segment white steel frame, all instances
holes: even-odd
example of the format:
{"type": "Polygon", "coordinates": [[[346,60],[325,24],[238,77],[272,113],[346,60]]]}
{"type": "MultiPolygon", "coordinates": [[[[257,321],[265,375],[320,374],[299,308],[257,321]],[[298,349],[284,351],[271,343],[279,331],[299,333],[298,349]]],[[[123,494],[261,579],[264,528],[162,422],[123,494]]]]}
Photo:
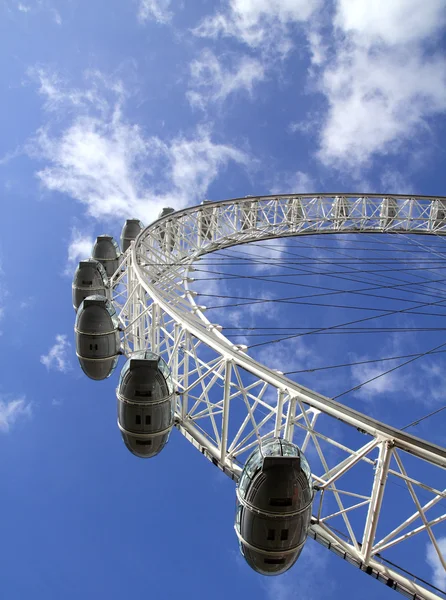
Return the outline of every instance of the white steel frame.
{"type": "MultiPolygon", "coordinates": [[[[315,487],[320,493],[315,501],[310,535],[328,548],[409,598],[431,600],[443,597],[404,573],[389,567],[378,554],[426,530],[442,566],[446,565],[433,530],[446,520],[446,513],[431,520],[428,511],[446,496],[446,491],[410,477],[408,460],[424,461],[442,472],[446,467],[446,449],[442,448],[387,425],[302,386],[250,357],[245,346],[235,345],[222,334],[221,327],[205,318],[205,307],[196,304],[190,285],[195,263],[206,254],[236,245],[274,238],[326,233],[378,233],[446,235],[446,198],[367,195],[296,195],[250,197],[219,202],[209,202],[170,214],[146,227],[124,255],[120,269],[112,276],[113,301],[119,317],[123,334],[122,350],[125,355],[146,347],[162,355],[171,368],[177,388],[176,427],[205,456],[234,480],[238,479],[246,453],[271,436],[281,436],[291,441],[300,435],[304,437],[300,444],[305,453],[310,445],[321,463],[319,470],[312,465],[315,487]],[[390,477],[406,487],[414,503],[413,514],[399,516],[397,507],[386,506],[385,490],[390,477]],[[359,492],[351,484],[343,485],[343,478],[360,465],[367,466],[369,494],[359,492]],[[336,433],[341,423],[359,431],[357,446],[345,445],[336,433]],[[398,523],[380,539],[376,531],[385,510],[398,523]],[[349,536],[346,540],[330,525],[334,517],[341,517],[349,536]],[[317,428],[322,416],[333,420],[332,434],[328,435],[317,428]],[[235,405],[244,407],[244,417],[239,423],[231,421],[235,405]],[[331,448],[343,457],[329,468],[327,455],[331,448]],[[324,498],[331,494],[337,507],[335,512],[325,509],[324,498]],[[416,494],[421,490],[432,494],[428,503],[422,503],[416,494]]],[[[364,474],[361,470],[361,491],[364,487],[364,474]]]]}

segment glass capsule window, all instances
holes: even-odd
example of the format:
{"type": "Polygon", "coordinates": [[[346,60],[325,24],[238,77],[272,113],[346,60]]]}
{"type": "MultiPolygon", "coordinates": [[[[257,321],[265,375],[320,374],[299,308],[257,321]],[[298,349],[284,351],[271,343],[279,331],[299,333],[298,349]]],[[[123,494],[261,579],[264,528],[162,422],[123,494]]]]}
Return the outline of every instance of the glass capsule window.
{"type": "Polygon", "coordinates": [[[300,453],[301,467],[302,470],[306,476],[307,479],[309,483],[310,487],[312,487],[312,481],[311,470],[308,462],[306,458],[303,453],[300,453]]]}
{"type": "Polygon", "coordinates": [[[120,249],[118,244],[114,238],[111,238],[111,241],[115,249],[117,257],[118,256],[120,255],[120,249]]]}
{"type": "Polygon", "coordinates": [[[171,373],[170,369],[164,360],[160,357],[159,358],[158,366],[166,381],[168,387],[169,393],[170,394],[172,394],[174,390],[174,387],[171,373]]]}
{"type": "MultiPolygon", "coordinates": [[[[133,353],[131,356],[132,359],[147,360],[158,361],[158,368],[166,381],[168,387],[169,395],[174,393],[174,387],[171,372],[168,366],[164,360],[158,355],[150,351],[146,350],[141,350],[133,353]]],[[[122,381],[130,367],[130,358],[125,364],[121,371],[119,383],[122,381]]],[[[172,406],[172,412],[175,410],[172,406]]]]}
{"type": "Polygon", "coordinates": [[[311,472],[308,461],[298,447],[294,444],[280,438],[272,438],[262,443],[261,448],[259,447],[250,455],[243,469],[238,485],[238,489],[240,497],[244,498],[249,485],[257,471],[261,469],[264,457],[269,456],[289,456],[300,457],[301,468],[305,475],[311,488],[312,485],[311,472]]]}
{"type": "Polygon", "coordinates": [[[103,279],[104,283],[108,280],[104,266],[98,261],[95,261],[96,263],[95,267],[100,274],[102,279],[103,279]]]}

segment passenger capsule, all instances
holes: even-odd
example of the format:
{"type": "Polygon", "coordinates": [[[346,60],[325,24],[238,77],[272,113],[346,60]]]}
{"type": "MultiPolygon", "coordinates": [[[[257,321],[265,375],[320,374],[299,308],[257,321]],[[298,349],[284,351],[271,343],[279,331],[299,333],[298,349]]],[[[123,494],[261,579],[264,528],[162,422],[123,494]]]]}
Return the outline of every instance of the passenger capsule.
{"type": "Polygon", "coordinates": [[[123,227],[121,234],[121,248],[123,253],[129,248],[131,241],[135,240],[143,228],[143,224],[137,219],[127,219],[123,227]]]}
{"type": "Polygon", "coordinates": [[[92,257],[100,262],[104,267],[108,277],[110,277],[115,273],[119,266],[120,260],[120,253],[119,246],[112,236],[106,235],[99,235],[97,238],[93,248],[92,257]]]}
{"type": "Polygon", "coordinates": [[[213,201],[207,201],[205,200],[201,203],[203,207],[198,209],[199,232],[201,241],[207,240],[211,240],[213,237],[213,231],[215,224],[214,207],[205,207],[205,205],[213,201]]]}
{"type": "Polygon", "coordinates": [[[169,368],[161,357],[147,350],[135,352],[127,361],[122,369],[118,387],[116,392],[118,401],[118,425],[127,448],[135,455],[142,458],[148,458],[157,455],[167,443],[174,421],[174,403],[175,399],[173,383],[169,368]]]}
{"type": "Polygon", "coordinates": [[[241,230],[244,231],[256,228],[257,224],[258,212],[258,204],[255,200],[251,202],[244,202],[239,205],[240,219],[241,230]]]}
{"type": "Polygon", "coordinates": [[[380,227],[384,228],[390,226],[394,221],[397,215],[398,211],[398,204],[396,199],[389,197],[385,197],[382,202],[380,212],[380,227]]]}
{"type": "Polygon", "coordinates": [[[119,322],[113,305],[106,297],[99,295],[94,295],[86,298],[80,305],[77,313],[75,325],[76,352],[82,369],[87,376],[95,380],[102,380],[110,376],[117,364],[120,350],[119,322]]]}
{"type": "Polygon", "coordinates": [[[99,295],[107,297],[109,293],[108,280],[105,270],[101,263],[94,259],[89,259],[80,261],[74,275],[72,287],[72,295],[73,307],[76,311],[83,300],[87,297],[93,295],[99,295]]]}
{"type": "Polygon", "coordinates": [[[285,572],[294,564],[300,554],[305,542],[310,524],[313,494],[310,469],[307,461],[297,446],[278,437],[265,442],[249,456],[243,470],[237,488],[238,503],[235,524],[235,528],[240,544],[241,553],[251,568],[262,575],[277,575],[285,572]]]}
{"type": "Polygon", "coordinates": [[[344,197],[335,197],[333,204],[333,220],[336,226],[342,226],[349,217],[350,211],[350,207],[348,199],[344,197]]]}
{"type": "MultiPolygon", "coordinates": [[[[161,243],[165,250],[169,250],[171,253],[174,248],[175,244],[176,231],[176,227],[175,223],[171,220],[167,220],[166,222],[159,226],[159,231],[160,235],[161,243]]],[[[170,207],[164,207],[159,214],[158,217],[160,219],[176,211],[170,207]]]]}
{"type": "Polygon", "coordinates": [[[291,224],[300,224],[304,217],[302,203],[300,198],[288,198],[285,213],[286,220],[291,224]]]}
{"type": "Polygon", "coordinates": [[[160,212],[158,216],[158,218],[161,218],[166,216],[174,212],[174,209],[170,207],[164,207],[160,212]]]}
{"type": "Polygon", "coordinates": [[[432,201],[430,211],[430,218],[432,227],[435,228],[443,227],[446,223],[446,201],[441,199],[436,200],[432,201]]]}

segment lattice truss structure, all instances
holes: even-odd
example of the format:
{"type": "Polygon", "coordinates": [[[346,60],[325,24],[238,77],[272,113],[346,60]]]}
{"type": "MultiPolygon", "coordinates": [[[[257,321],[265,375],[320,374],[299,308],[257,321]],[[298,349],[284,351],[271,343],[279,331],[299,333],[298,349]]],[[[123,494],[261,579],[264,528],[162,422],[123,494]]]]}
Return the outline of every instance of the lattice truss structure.
{"type": "Polygon", "coordinates": [[[233,479],[237,480],[246,457],[261,441],[277,435],[298,444],[307,455],[312,469],[315,488],[311,536],[328,548],[409,598],[444,598],[443,593],[383,560],[389,550],[397,545],[407,544],[408,551],[424,561],[426,540],[430,541],[435,555],[446,571],[446,563],[438,542],[440,535],[445,535],[446,507],[445,473],[446,450],[382,423],[302,386],[250,357],[245,346],[235,345],[223,335],[219,325],[208,321],[204,307],[196,304],[191,286],[194,264],[205,254],[240,244],[274,238],[325,233],[400,233],[446,235],[446,198],[379,196],[286,195],[270,197],[250,197],[228,201],[210,202],[168,215],[143,230],[124,256],[122,265],[113,278],[113,301],[122,326],[122,352],[128,356],[134,351],[147,348],[162,355],[171,368],[177,388],[176,428],[204,455],[233,479]]]}

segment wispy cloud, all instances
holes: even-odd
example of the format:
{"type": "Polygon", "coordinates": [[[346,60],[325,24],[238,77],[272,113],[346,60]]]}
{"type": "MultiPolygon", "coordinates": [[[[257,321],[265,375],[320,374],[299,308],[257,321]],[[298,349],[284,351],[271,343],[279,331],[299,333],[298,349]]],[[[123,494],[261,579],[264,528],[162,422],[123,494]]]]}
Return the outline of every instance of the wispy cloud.
{"type": "MultiPolygon", "coordinates": [[[[366,384],[354,393],[368,400],[374,399],[377,395],[403,393],[405,398],[409,397],[420,402],[429,407],[435,406],[438,401],[444,398],[445,377],[441,362],[432,355],[420,359],[385,375],[381,374],[403,363],[405,359],[398,359],[390,361],[351,366],[351,377],[353,385],[358,385],[377,377],[374,381],[366,384]]],[[[384,356],[396,356],[419,352],[419,342],[417,336],[405,337],[405,345],[401,341],[397,335],[392,335],[382,346],[379,355],[384,356]]],[[[356,355],[350,354],[351,358],[356,361],[371,360],[375,357],[368,355],[356,355]]]]}
{"type": "MultiPolygon", "coordinates": [[[[330,52],[314,54],[316,84],[326,97],[328,108],[321,130],[318,156],[325,165],[350,168],[368,164],[374,155],[388,155],[400,151],[403,143],[426,134],[429,130],[429,118],[446,111],[446,73],[444,67],[444,58],[440,52],[426,51],[426,42],[433,47],[445,22],[444,3],[440,0],[425,3],[418,0],[405,0],[368,2],[364,0],[337,0],[330,52]]],[[[313,46],[317,45],[317,39],[313,38],[313,46]]]]}
{"type": "Polygon", "coordinates": [[[71,238],[68,249],[68,262],[64,273],[71,276],[76,263],[80,260],[89,258],[91,255],[94,239],[89,235],[82,232],[75,228],[73,228],[71,234],[71,238]]]}
{"type": "MultiPolygon", "coordinates": [[[[5,286],[3,279],[3,274],[2,262],[0,258],[0,277],[2,281],[1,280],[0,295],[0,321],[4,316],[5,309],[4,306],[4,302],[5,298],[9,295],[8,291],[5,286]]],[[[0,332],[1,336],[2,332],[0,332]]]]}
{"type": "Polygon", "coordinates": [[[293,568],[289,571],[280,577],[268,578],[263,582],[267,600],[295,600],[297,596],[308,600],[324,600],[334,594],[334,586],[327,574],[329,556],[327,552],[315,542],[308,540],[305,545],[301,555],[293,568]],[[324,586],[315,585],[315,581],[323,579],[324,586]]]}
{"type": "MultiPolygon", "coordinates": [[[[437,553],[433,545],[429,543],[426,548],[426,561],[430,567],[433,571],[433,582],[435,586],[443,590],[446,590],[446,572],[443,567],[440,561],[437,553]]],[[[446,537],[442,537],[437,540],[438,545],[443,556],[446,557],[446,537]]]]}
{"type": "Polygon", "coordinates": [[[386,169],[383,173],[380,178],[380,182],[382,187],[380,191],[385,190],[393,194],[409,194],[414,192],[413,185],[410,183],[408,173],[402,173],[395,169],[386,169]]]}
{"type": "Polygon", "coordinates": [[[66,335],[57,334],[56,337],[56,341],[47,354],[40,357],[40,362],[49,370],[53,369],[60,372],[65,373],[71,369],[71,365],[68,356],[68,350],[71,345],[68,341],[66,335]]]}
{"type": "Polygon", "coordinates": [[[296,172],[287,176],[283,174],[277,178],[271,189],[271,194],[302,193],[310,193],[316,191],[316,188],[314,178],[307,173],[300,171],[296,171],[296,172]]]}
{"type": "Polygon", "coordinates": [[[139,21],[143,23],[149,20],[154,20],[159,23],[166,24],[172,19],[172,13],[169,9],[171,2],[170,0],[140,0],[139,2],[138,17],[139,21]]]}
{"type": "MultiPolygon", "coordinates": [[[[389,394],[405,390],[407,386],[407,376],[403,372],[395,371],[386,375],[380,375],[385,371],[396,366],[397,361],[393,362],[388,366],[383,366],[383,364],[388,365],[388,363],[381,363],[357,365],[351,367],[351,373],[354,386],[379,377],[373,381],[371,381],[359,389],[356,393],[366,398],[370,399],[374,397],[378,394],[389,394]]],[[[367,360],[367,357],[361,356],[357,360],[367,360]]]]}
{"type": "Polygon", "coordinates": [[[99,219],[120,219],[136,216],[146,222],[153,221],[163,206],[169,205],[177,208],[203,200],[209,186],[230,161],[247,167],[250,163],[249,154],[233,146],[213,142],[210,127],[198,127],[193,136],[178,135],[168,141],[146,136],[140,126],[129,122],[123,115],[124,96],[122,83],[112,81],[97,73],[93,77],[94,85],[83,90],[71,90],[58,83],[57,76],[39,74],[40,91],[50,112],[69,105],[73,111],[66,126],[60,127],[56,119],[40,129],[29,145],[29,153],[48,164],[36,174],[45,188],[71,196],[86,206],[89,215],[99,219]]]}
{"type": "Polygon", "coordinates": [[[58,25],[62,25],[62,19],[60,14],[57,9],[52,6],[52,2],[45,0],[37,0],[39,1],[29,4],[22,2],[18,2],[16,5],[17,10],[21,13],[25,15],[29,13],[34,14],[41,12],[45,12],[51,15],[54,22],[58,25]]]}
{"type": "Polygon", "coordinates": [[[301,339],[296,338],[288,340],[285,340],[279,344],[272,344],[254,349],[250,352],[256,359],[270,368],[286,372],[298,369],[306,368],[310,362],[314,365],[315,357],[313,350],[301,339]]]}
{"type": "Polygon", "coordinates": [[[202,37],[215,38],[220,36],[233,37],[253,48],[259,48],[264,53],[277,53],[282,56],[287,54],[292,46],[290,35],[290,30],[293,25],[301,24],[309,20],[313,13],[321,4],[319,0],[276,0],[272,1],[264,0],[255,2],[243,0],[230,0],[228,7],[203,20],[194,31],[195,35],[202,37]]]}
{"type": "Polygon", "coordinates": [[[43,108],[47,111],[68,110],[72,114],[81,111],[88,111],[94,107],[95,112],[99,115],[106,117],[113,108],[119,110],[126,97],[125,89],[121,81],[107,77],[98,70],[87,70],[84,74],[85,84],[84,88],[77,88],[70,86],[69,82],[58,72],[41,66],[37,66],[28,69],[27,73],[29,78],[38,85],[37,91],[44,100],[43,108]],[[114,102],[112,107],[106,97],[107,92],[112,94],[114,102]]]}
{"type": "Polygon", "coordinates": [[[187,95],[188,99],[192,106],[204,109],[208,103],[223,103],[229,96],[238,92],[244,92],[252,96],[253,87],[258,82],[264,80],[265,76],[264,67],[259,60],[243,56],[229,62],[217,57],[210,49],[204,49],[199,56],[190,64],[190,71],[191,75],[187,95]]]}
{"type": "Polygon", "coordinates": [[[10,400],[0,397],[0,431],[8,432],[17,420],[21,417],[30,418],[32,411],[31,403],[27,403],[24,396],[19,398],[10,400]]]}

